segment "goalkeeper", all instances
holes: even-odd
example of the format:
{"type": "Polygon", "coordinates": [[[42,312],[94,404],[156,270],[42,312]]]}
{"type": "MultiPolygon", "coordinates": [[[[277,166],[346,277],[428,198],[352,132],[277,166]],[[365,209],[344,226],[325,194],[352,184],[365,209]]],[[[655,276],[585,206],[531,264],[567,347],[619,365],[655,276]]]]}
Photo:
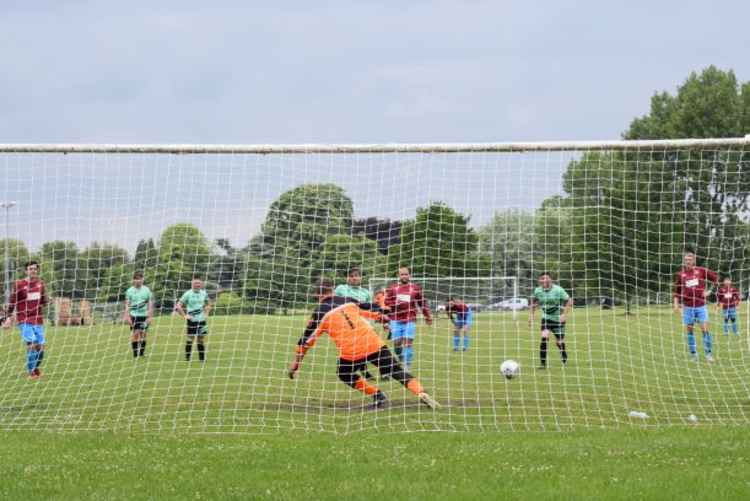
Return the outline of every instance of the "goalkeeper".
{"type": "Polygon", "coordinates": [[[357,373],[366,369],[368,363],[375,365],[383,376],[389,376],[403,385],[419,398],[421,402],[431,408],[440,406],[424,389],[417,379],[405,371],[365,318],[382,320],[382,309],[375,305],[367,304],[358,304],[346,298],[334,296],[333,283],[325,279],[319,282],[315,291],[319,302],[302,336],[298,341],[294,360],[291,364],[288,373],[289,377],[293,379],[306,353],[326,331],[338,348],[339,356],[337,372],[340,381],[374,399],[373,408],[383,407],[387,402],[387,397],[377,386],[367,381],[357,373]]]}

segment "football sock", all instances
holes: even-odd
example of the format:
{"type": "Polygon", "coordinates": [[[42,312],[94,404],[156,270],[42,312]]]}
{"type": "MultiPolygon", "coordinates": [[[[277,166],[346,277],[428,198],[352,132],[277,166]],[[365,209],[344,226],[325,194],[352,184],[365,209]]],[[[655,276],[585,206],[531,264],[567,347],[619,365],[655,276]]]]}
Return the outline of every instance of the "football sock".
{"type": "Polygon", "coordinates": [[[704,332],[703,335],[704,354],[707,355],[711,355],[712,353],[712,337],[710,333],[708,332],[704,332]]]}
{"type": "Polygon", "coordinates": [[[454,351],[458,351],[460,342],[460,339],[459,335],[454,335],[453,341],[454,351]]]}
{"type": "Polygon", "coordinates": [[[146,344],[146,340],[144,339],[140,341],[139,354],[139,356],[143,357],[145,354],[146,344]]]}
{"type": "Polygon", "coordinates": [[[469,345],[469,337],[466,333],[463,337],[463,349],[466,350],[468,349],[469,345]]]}
{"type": "Polygon", "coordinates": [[[734,335],[737,335],[738,333],[738,327],[736,318],[732,319],[732,330],[734,335]]]}
{"type": "Polygon", "coordinates": [[[200,361],[204,361],[205,359],[205,346],[202,342],[198,342],[197,345],[198,352],[200,361]]]}
{"type": "Polygon", "coordinates": [[[693,355],[695,355],[697,351],[695,336],[693,332],[692,331],[688,331],[687,336],[687,341],[690,353],[693,355]]]}
{"type": "Polygon", "coordinates": [[[729,330],[729,324],[730,320],[729,318],[725,316],[723,324],[723,329],[724,335],[727,335],[729,330]]]}
{"type": "Polygon", "coordinates": [[[424,389],[421,384],[416,378],[411,378],[406,385],[407,389],[415,395],[419,395],[420,393],[424,392],[424,389]]]}
{"type": "Polygon", "coordinates": [[[546,365],[547,350],[548,344],[548,340],[546,339],[542,339],[540,346],[540,358],[541,364],[542,366],[546,365]]]}
{"type": "Polygon", "coordinates": [[[138,348],[139,342],[137,341],[131,341],[131,347],[134,359],[135,358],[138,356],[138,348]]]}
{"type": "Polygon", "coordinates": [[[40,367],[44,358],[45,350],[40,350],[38,353],[37,361],[36,364],[36,368],[40,367]]]}
{"type": "Polygon", "coordinates": [[[354,383],[353,387],[358,390],[368,395],[373,395],[379,392],[378,387],[368,382],[360,377],[354,383]]]}
{"type": "Polygon", "coordinates": [[[27,369],[30,374],[37,367],[38,355],[40,353],[33,349],[27,352],[27,369]]]}
{"type": "Polygon", "coordinates": [[[413,357],[413,347],[404,347],[403,349],[404,369],[409,370],[411,366],[411,364],[413,357]]]}
{"type": "Polygon", "coordinates": [[[185,352],[186,360],[190,361],[193,343],[191,339],[186,342],[185,348],[185,352]]]}
{"type": "Polygon", "coordinates": [[[559,350],[560,348],[563,363],[566,363],[568,359],[568,355],[566,350],[565,343],[560,343],[559,346],[559,350]]]}

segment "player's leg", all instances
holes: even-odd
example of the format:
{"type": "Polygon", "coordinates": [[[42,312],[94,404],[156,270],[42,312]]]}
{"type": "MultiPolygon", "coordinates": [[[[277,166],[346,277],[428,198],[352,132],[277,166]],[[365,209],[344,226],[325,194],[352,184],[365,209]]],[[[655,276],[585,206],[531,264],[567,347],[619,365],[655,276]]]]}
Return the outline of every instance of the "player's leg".
{"type": "Polygon", "coordinates": [[[454,353],[459,351],[461,331],[462,331],[462,322],[457,318],[454,325],[453,348],[454,353]]]}
{"type": "Polygon", "coordinates": [[[35,344],[36,336],[31,325],[26,323],[22,323],[18,325],[22,340],[26,346],[26,365],[27,371],[30,377],[35,378],[35,370],[38,359],[38,351],[35,344]]]}
{"type": "Polygon", "coordinates": [[[140,338],[140,327],[138,323],[138,319],[131,316],[130,319],[130,328],[131,334],[130,338],[131,344],[131,349],[133,358],[138,358],[138,349],[140,338]]]}
{"type": "Polygon", "coordinates": [[[723,317],[723,332],[725,336],[728,335],[729,330],[730,318],[730,308],[724,308],[726,309],[722,309],[723,317]]]}
{"type": "Polygon", "coordinates": [[[193,343],[194,339],[197,335],[197,328],[198,330],[197,322],[187,321],[186,333],[187,333],[186,339],[185,352],[185,357],[188,362],[191,360],[193,343]]]}
{"type": "Polygon", "coordinates": [[[555,336],[556,344],[561,354],[562,361],[563,365],[566,365],[568,360],[568,354],[566,350],[566,346],[564,340],[564,326],[560,325],[562,326],[557,327],[553,332],[555,336]]]}
{"type": "Polygon", "coordinates": [[[410,322],[405,325],[404,335],[403,356],[403,364],[406,371],[410,370],[414,355],[414,350],[413,346],[416,333],[416,322],[410,322]]]}
{"type": "Polygon", "coordinates": [[[683,322],[686,327],[687,333],[687,343],[691,359],[697,359],[697,349],[694,331],[694,327],[695,317],[694,308],[685,306],[683,308],[683,322]]]}
{"type": "Polygon", "coordinates": [[[708,325],[709,319],[707,305],[696,309],[697,320],[699,321],[702,333],[704,350],[704,355],[709,363],[713,361],[712,344],[712,337],[709,331],[709,327],[708,325]]]}
{"type": "Polygon", "coordinates": [[[145,355],[146,347],[146,339],[147,333],[149,326],[147,322],[146,318],[142,318],[140,324],[140,330],[138,348],[138,354],[141,358],[145,355]]]}
{"type": "Polygon", "coordinates": [[[737,312],[735,307],[730,308],[730,312],[731,310],[730,318],[732,326],[733,335],[738,335],[738,327],[737,316],[737,312]]]}
{"type": "Polygon", "coordinates": [[[403,337],[405,328],[405,324],[403,322],[395,321],[391,321],[390,325],[390,329],[392,337],[394,344],[394,350],[397,357],[401,360],[403,360],[403,345],[404,341],[403,337]]]}
{"type": "Polygon", "coordinates": [[[380,406],[384,404],[387,399],[377,386],[367,381],[357,373],[366,370],[366,361],[363,359],[355,361],[351,361],[339,358],[337,365],[337,374],[340,380],[345,384],[373,398],[375,406],[380,406]]]}
{"type": "Polygon", "coordinates": [[[41,372],[39,368],[43,362],[46,350],[45,351],[46,344],[44,332],[44,326],[40,325],[35,325],[34,328],[36,341],[35,342],[37,353],[37,358],[35,367],[34,371],[37,376],[41,376],[41,372]]]}
{"type": "Polygon", "coordinates": [[[377,366],[380,372],[383,376],[387,375],[397,381],[408,389],[412,393],[417,396],[426,405],[432,408],[439,407],[439,404],[428,394],[425,391],[419,380],[407,372],[386,346],[384,346],[378,351],[368,356],[366,360],[377,366]]]}
{"type": "Polygon", "coordinates": [[[207,331],[204,324],[203,328],[197,336],[197,348],[200,362],[205,362],[205,353],[206,347],[205,340],[207,333],[207,331]]]}
{"type": "Polygon", "coordinates": [[[548,348],[548,342],[550,331],[547,325],[543,320],[542,324],[541,329],[540,356],[540,369],[546,369],[546,364],[548,348]]]}
{"type": "Polygon", "coordinates": [[[467,351],[469,347],[470,342],[469,335],[469,329],[473,322],[473,317],[472,313],[468,313],[463,328],[463,351],[467,351]]]}

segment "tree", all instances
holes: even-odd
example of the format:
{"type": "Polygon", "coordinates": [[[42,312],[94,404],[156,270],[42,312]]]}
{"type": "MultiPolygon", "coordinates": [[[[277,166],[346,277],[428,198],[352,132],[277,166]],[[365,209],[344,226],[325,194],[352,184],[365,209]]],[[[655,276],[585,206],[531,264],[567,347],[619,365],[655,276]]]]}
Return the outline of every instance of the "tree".
{"type": "Polygon", "coordinates": [[[512,209],[496,212],[491,221],[478,229],[479,248],[482,255],[490,260],[491,276],[517,276],[521,284],[528,284],[533,282],[534,264],[534,240],[529,236],[534,235],[536,218],[533,213],[512,209]]]}
{"type": "Polygon", "coordinates": [[[352,227],[352,236],[361,235],[376,242],[378,246],[378,250],[383,254],[387,254],[389,248],[393,245],[400,243],[400,234],[401,222],[388,219],[383,219],[376,217],[369,217],[367,218],[355,220],[352,227]]]}
{"type": "Polygon", "coordinates": [[[83,290],[77,286],[78,281],[84,277],[83,271],[79,266],[79,253],[77,245],[71,241],[58,241],[47,242],[42,245],[37,257],[40,262],[41,268],[40,275],[47,285],[49,297],[59,296],[73,298],[81,298],[83,290]]]}
{"type": "Polygon", "coordinates": [[[198,228],[190,224],[180,223],[171,226],[164,230],[159,239],[158,246],[158,261],[156,266],[145,270],[145,276],[147,283],[152,284],[156,305],[162,309],[170,309],[184,290],[188,289],[193,276],[199,276],[205,279],[207,274],[210,252],[210,247],[208,241],[198,228]]]}
{"type": "Polygon", "coordinates": [[[99,288],[103,285],[105,277],[109,269],[114,266],[124,265],[130,261],[126,250],[116,245],[94,242],[78,255],[79,270],[77,287],[80,291],[80,296],[90,299],[97,298],[99,288]]]}
{"type": "Polygon", "coordinates": [[[401,227],[400,244],[390,247],[388,255],[388,275],[395,275],[399,266],[408,266],[413,275],[437,277],[447,276],[470,277],[490,274],[487,261],[479,259],[477,252],[478,238],[475,231],[469,226],[470,217],[460,214],[443,202],[434,202],[425,208],[418,208],[415,220],[404,222],[401,227]]]}
{"type": "Polygon", "coordinates": [[[352,224],[353,204],[342,188],[332,184],[305,184],[284,193],[272,203],[262,228],[263,241],[261,246],[255,241],[255,247],[273,258],[272,281],[281,286],[279,299],[284,306],[288,307],[309,301],[309,286],[314,274],[313,263],[317,258],[317,252],[329,236],[339,234],[350,234],[352,224]]]}
{"type": "Polygon", "coordinates": [[[24,264],[30,260],[30,253],[23,241],[13,239],[0,239],[0,252],[2,256],[2,261],[0,262],[0,266],[4,266],[5,260],[6,241],[8,248],[8,262],[10,273],[10,278],[11,282],[24,276],[25,274],[24,264]]]}
{"type": "Polygon", "coordinates": [[[324,243],[318,253],[318,257],[314,264],[314,272],[315,276],[332,278],[337,283],[342,283],[346,281],[348,270],[353,266],[359,266],[364,279],[385,273],[385,259],[378,251],[377,242],[361,236],[331,235],[324,243]]]}
{"type": "Polygon", "coordinates": [[[138,242],[134,257],[134,266],[136,270],[143,271],[156,265],[158,258],[158,252],[152,237],[147,240],[143,239],[138,242]]]}

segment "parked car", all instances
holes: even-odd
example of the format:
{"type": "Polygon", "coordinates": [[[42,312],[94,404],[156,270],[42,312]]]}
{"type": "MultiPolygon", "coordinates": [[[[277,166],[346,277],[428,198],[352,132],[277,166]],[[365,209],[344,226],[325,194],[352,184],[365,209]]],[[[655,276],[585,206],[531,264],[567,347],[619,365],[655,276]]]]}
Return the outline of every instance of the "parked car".
{"type": "Polygon", "coordinates": [[[511,298],[491,305],[491,308],[494,309],[506,311],[518,311],[527,309],[529,306],[527,298],[521,298],[517,297],[515,298],[511,298]]]}

